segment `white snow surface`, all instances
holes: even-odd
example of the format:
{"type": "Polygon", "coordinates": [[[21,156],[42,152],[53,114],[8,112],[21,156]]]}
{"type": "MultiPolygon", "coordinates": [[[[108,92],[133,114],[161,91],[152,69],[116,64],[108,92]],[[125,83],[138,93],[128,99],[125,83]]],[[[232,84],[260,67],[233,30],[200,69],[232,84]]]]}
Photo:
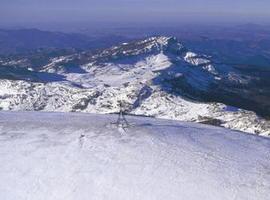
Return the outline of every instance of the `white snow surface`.
{"type": "Polygon", "coordinates": [[[141,117],[126,117],[131,125],[125,132],[112,124],[118,117],[114,115],[104,115],[75,113],[15,112],[0,112],[0,161],[1,165],[0,176],[0,199],[7,200],[80,200],[98,199],[135,200],[161,199],[216,200],[268,200],[270,192],[270,139],[221,128],[186,122],[164,120],[141,117]]]}
{"type": "Polygon", "coordinates": [[[202,69],[204,69],[210,72],[210,73],[217,74],[217,73],[213,65],[212,65],[210,60],[204,57],[200,56],[195,53],[191,52],[187,52],[185,56],[184,55],[184,60],[189,63],[196,66],[202,65],[206,65],[202,67],[204,68],[202,69]]]}

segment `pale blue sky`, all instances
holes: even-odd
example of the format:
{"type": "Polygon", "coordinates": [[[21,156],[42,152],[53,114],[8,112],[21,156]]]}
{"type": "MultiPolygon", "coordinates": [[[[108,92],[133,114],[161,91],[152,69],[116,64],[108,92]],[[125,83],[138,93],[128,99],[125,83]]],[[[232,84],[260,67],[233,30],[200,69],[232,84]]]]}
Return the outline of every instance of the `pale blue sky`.
{"type": "Polygon", "coordinates": [[[171,21],[176,22],[187,21],[234,21],[257,22],[270,20],[270,0],[0,0],[0,24],[24,24],[33,23],[86,22],[112,22],[127,23],[164,22],[171,21]]]}

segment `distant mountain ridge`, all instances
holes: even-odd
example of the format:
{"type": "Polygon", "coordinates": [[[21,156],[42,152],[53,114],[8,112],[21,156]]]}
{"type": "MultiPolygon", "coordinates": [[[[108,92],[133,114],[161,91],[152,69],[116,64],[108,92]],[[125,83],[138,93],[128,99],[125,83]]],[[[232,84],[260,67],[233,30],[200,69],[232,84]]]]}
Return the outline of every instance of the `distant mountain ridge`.
{"type": "Polygon", "coordinates": [[[263,135],[270,135],[270,121],[257,116],[254,112],[246,110],[252,110],[262,115],[270,114],[269,97],[267,80],[268,74],[256,72],[242,71],[232,66],[221,64],[215,64],[209,56],[192,52],[174,37],[157,36],[118,45],[95,51],[79,51],[62,56],[52,57],[45,64],[38,66],[32,66],[27,57],[16,60],[0,61],[6,70],[1,74],[10,73],[7,68],[13,68],[13,79],[4,77],[0,82],[1,94],[0,107],[5,110],[30,110],[101,113],[114,113],[119,111],[119,101],[124,101],[127,106],[127,113],[149,116],[160,118],[194,121],[211,124],[263,135]],[[27,77],[16,72],[16,68],[20,67],[27,71],[27,77]],[[30,79],[32,74],[35,79],[30,79]]]}
{"type": "Polygon", "coordinates": [[[72,48],[85,50],[86,49],[107,47],[117,42],[124,40],[124,38],[119,36],[115,36],[96,38],[77,33],[67,33],[44,31],[36,29],[16,29],[12,30],[0,29],[0,55],[19,54],[25,54],[35,50],[42,49],[70,49],[72,48]]]}

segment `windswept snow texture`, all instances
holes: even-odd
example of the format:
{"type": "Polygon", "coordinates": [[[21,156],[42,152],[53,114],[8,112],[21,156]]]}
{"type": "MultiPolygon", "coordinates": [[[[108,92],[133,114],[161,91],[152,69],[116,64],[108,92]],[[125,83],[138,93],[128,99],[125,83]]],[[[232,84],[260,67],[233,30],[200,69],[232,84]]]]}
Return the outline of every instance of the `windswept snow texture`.
{"type": "Polygon", "coordinates": [[[126,132],[110,124],[118,119],[116,115],[74,114],[69,113],[0,112],[0,161],[1,165],[0,176],[0,200],[72,200],[107,199],[126,200],[130,199],[145,200],[151,199],[158,200],[171,199],[206,200],[268,200],[270,192],[270,139],[201,124],[135,117],[127,117],[132,126],[126,132]]]}

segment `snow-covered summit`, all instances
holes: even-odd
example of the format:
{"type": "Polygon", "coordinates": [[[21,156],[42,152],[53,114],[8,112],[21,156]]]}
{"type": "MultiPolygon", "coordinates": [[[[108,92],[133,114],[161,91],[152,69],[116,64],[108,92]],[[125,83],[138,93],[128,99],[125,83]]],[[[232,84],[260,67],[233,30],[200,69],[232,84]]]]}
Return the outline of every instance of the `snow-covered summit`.
{"type": "Polygon", "coordinates": [[[177,38],[158,36],[122,44],[101,50],[80,52],[66,56],[54,57],[45,65],[29,71],[29,66],[25,69],[21,66],[12,67],[8,66],[0,68],[2,77],[4,73],[4,78],[0,80],[0,110],[26,110],[97,113],[114,113],[119,111],[119,100],[124,101],[128,106],[128,111],[132,114],[143,115],[160,118],[206,123],[229,128],[262,135],[270,135],[270,121],[257,116],[254,112],[241,109],[235,104],[232,110],[226,103],[242,102],[247,99],[250,106],[254,105],[245,89],[253,79],[239,74],[229,66],[216,65],[209,56],[193,52],[185,47],[177,38]]]}
{"type": "Polygon", "coordinates": [[[145,47],[149,49],[156,48],[161,51],[163,51],[170,50],[175,52],[173,53],[178,53],[182,50],[185,50],[185,47],[178,41],[176,37],[168,37],[162,36],[159,36],[155,37],[151,37],[145,40],[138,42],[138,44],[143,44],[147,46],[145,47]]]}
{"type": "Polygon", "coordinates": [[[102,51],[98,54],[100,55],[95,55],[95,59],[103,57],[102,58],[103,61],[105,57],[109,58],[109,59],[122,57],[125,56],[132,56],[150,54],[157,54],[161,52],[164,52],[174,54],[175,56],[179,56],[186,51],[185,47],[181,44],[182,43],[176,39],[178,38],[173,37],[155,36],[157,37],[152,37],[144,39],[138,41],[134,41],[129,43],[124,43],[102,51]]]}
{"type": "Polygon", "coordinates": [[[166,199],[175,200],[183,199],[196,200],[206,199],[211,200],[221,199],[226,200],[268,200],[270,188],[270,140],[268,139],[229,130],[200,124],[136,117],[127,117],[131,127],[124,131],[112,124],[118,117],[114,115],[102,115],[66,113],[12,112],[0,112],[0,161],[1,165],[0,176],[0,199],[6,200],[56,200],[60,199],[71,200],[87,200],[91,199],[122,200],[162,200],[166,199]]]}

